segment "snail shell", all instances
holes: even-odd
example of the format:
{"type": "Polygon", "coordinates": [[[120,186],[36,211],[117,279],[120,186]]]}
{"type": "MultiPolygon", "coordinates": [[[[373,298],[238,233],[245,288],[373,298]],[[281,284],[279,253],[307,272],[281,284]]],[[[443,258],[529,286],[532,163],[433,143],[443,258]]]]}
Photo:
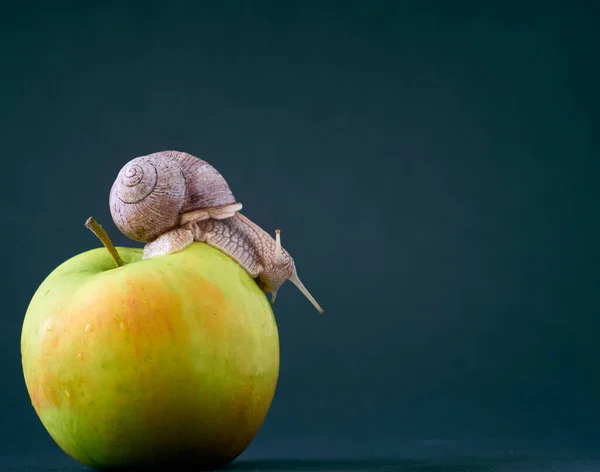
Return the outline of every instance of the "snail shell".
{"type": "Polygon", "coordinates": [[[215,168],[205,161],[187,153],[175,151],[163,151],[133,158],[121,169],[111,189],[109,197],[109,206],[114,223],[123,234],[134,240],[141,242],[152,241],[165,232],[190,221],[202,221],[210,218],[219,219],[229,218],[242,208],[242,204],[236,201],[225,179],[215,168]]]}

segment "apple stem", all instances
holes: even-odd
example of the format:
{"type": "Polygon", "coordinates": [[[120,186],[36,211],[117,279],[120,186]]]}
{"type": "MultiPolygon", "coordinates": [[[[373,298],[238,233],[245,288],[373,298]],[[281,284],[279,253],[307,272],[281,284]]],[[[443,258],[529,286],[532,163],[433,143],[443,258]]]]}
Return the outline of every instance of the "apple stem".
{"type": "Polygon", "coordinates": [[[86,221],[85,226],[94,233],[103,244],[109,252],[115,262],[117,267],[121,267],[124,263],[106,231],[93,217],[89,217],[86,221]]]}

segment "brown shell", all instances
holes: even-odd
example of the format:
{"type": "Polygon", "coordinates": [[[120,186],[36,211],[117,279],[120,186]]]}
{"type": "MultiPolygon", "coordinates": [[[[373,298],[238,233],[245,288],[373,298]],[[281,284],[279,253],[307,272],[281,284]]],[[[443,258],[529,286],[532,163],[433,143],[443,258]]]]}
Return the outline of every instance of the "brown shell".
{"type": "Polygon", "coordinates": [[[158,154],[168,157],[176,161],[181,168],[186,179],[187,189],[186,201],[181,211],[183,213],[201,209],[219,207],[236,203],[236,200],[223,176],[211,165],[205,161],[187,153],[175,151],[166,151],[158,154]]]}
{"type": "Polygon", "coordinates": [[[205,161],[186,153],[174,151],[164,151],[134,158],[121,169],[110,191],[109,202],[111,214],[116,225],[122,233],[134,240],[142,242],[151,241],[165,232],[179,225],[181,214],[191,211],[212,208],[237,203],[227,183],[220,173],[205,161]]]}

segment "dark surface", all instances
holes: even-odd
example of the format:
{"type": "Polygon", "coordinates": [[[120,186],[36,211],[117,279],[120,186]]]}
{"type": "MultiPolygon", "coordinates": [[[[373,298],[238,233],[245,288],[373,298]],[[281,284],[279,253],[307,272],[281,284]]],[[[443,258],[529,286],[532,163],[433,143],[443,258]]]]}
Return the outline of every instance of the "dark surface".
{"type": "MultiPolygon", "coordinates": [[[[136,245],[117,232],[108,213],[108,192],[119,170],[131,157],[164,149],[179,149],[205,158],[222,172],[250,218],[270,232],[281,227],[283,243],[295,258],[302,279],[326,311],[321,317],[290,283],[281,289],[274,309],[281,335],[281,376],[272,409],[248,453],[250,458],[344,458],[359,449],[359,457],[407,457],[389,445],[391,438],[463,440],[514,437],[593,450],[600,436],[598,255],[599,227],[598,15],[600,8],[593,2],[508,2],[512,6],[477,2],[178,2],[138,3],[3,3],[0,19],[0,116],[3,184],[0,189],[3,306],[0,327],[0,458],[19,467],[34,464],[70,467],[43,428],[31,406],[21,374],[19,339],[25,309],[39,283],[62,261],[100,244],[83,224],[93,214],[119,245],[136,245]]],[[[450,455],[471,470],[514,470],[502,459],[470,463],[468,450],[450,455]]],[[[423,452],[421,470],[452,470],[423,452]]],[[[298,462],[298,468],[345,470],[346,465],[298,462]]],[[[277,462],[253,465],[288,471],[296,463],[277,462]]],[[[553,470],[576,470],[576,461],[553,470]]],[[[378,468],[377,463],[359,463],[351,467],[378,468]]],[[[586,457],[566,454],[572,462],[586,457]]]]}
{"type": "MultiPolygon", "coordinates": [[[[238,459],[222,470],[227,471],[296,472],[309,471],[332,472],[369,472],[373,471],[400,472],[588,472],[600,470],[600,452],[589,449],[574,448],[560,443],[546,442],[542,444],[526,440],[450,441],[409,441],[405,440],[383,441],[376,444],[339,442],[334,439],[326,442],[328,451],[324,453],[323,444],[316,446],[319,441],[304,439],[301,445],[304,449],[303,458],[290,453],[290,447],[275,442],[269,458],[257,456],[252,447],[238,459]]],[[[4,467],[8,470],[23,471],[95,471],[79,465],[59,454],[48,454],[34,458],[13,458],[14,467],[9,460],[4,467]]],[[[185,470],[166,465],[158,468],[134,469],[163,471],[174,470],[185,470]]]]}

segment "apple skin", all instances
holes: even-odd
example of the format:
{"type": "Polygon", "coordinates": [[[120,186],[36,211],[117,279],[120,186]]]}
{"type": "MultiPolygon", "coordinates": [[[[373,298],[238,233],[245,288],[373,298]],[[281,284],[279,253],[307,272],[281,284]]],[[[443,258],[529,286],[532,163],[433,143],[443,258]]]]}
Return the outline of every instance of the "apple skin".
{"type": "Polygon", "coordinates": [[[25,382],[34,408],[46,430],[63,451],[82,464],[97,468],[127,467],[163,463],[188,463],[200,468],[220,468],[233,460],[246,449],[262,425],[273,399],[278,378],[280,357],[278,329],[270,303],[253,279],[236,263],[223,253],[203,243],[196,242],[180,252],[142,261],[142,248],[118,247],[125,264],[117,269],[106,248],[98,248],[77,255],[58,266],[41,284],[33,296],[24,318],[21,339],[22,364],[25,382]]]}

